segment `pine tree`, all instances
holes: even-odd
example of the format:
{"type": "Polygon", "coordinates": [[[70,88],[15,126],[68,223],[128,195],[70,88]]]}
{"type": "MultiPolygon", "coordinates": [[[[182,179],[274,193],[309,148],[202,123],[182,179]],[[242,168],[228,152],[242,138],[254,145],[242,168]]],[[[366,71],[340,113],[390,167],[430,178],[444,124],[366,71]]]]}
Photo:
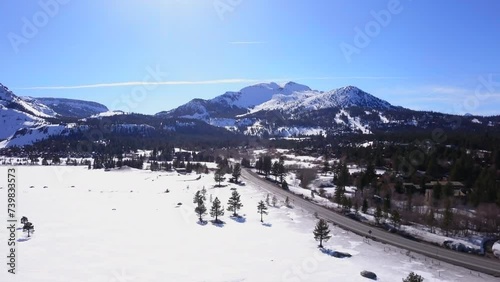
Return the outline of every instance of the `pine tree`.
{"type": "Polygon", "coordinates": [[[238,181],[240,176],[241,176],[241,165],[238,163],[236,163],[233,169],[233,171],[232,175],[235,181],[235,183],[236,183],[240,182],[238,181]]]}
{"type": "Polygon", "coordinates": [[[274,194],[272,200],[272,206],[275,207],[277,206],[277,202],[278,202],[277,198],[274,194]]]}
{"type": "Polygon", "coordinates": [[[326,177],[327,174],[330,170],[331,169],[329,164],[328,160],[326,160],[323,165],[322,171],[326,177]]]}
{"type": "Polygon", "coordinates": [[[341,206],[342,202],[342,201],[345,196],[345,194],[344,187],[340,186],[337,186],[334,195],[334,202],[341,206]]]}
{"type": "Polygon", "coordinates": [[[348,185],[349,177],[349,171],[346,164],[344,163],[345,164],[340,163],[336,174],[337,178],[336,185],[344,188],[344,187],[348,185]]]}
{"type": "Polygon", "coordinates": [[[24,216],[23,216],[20,221],[22,225],[23,223],[23,225],[28,222],[28,218],[24,216]]]}
{"type": "Polygon", "coordinates": [[[219,188],[221,185],[220,183],[224,180],[224,174],[223,169],[219,168],[220,169],[217,169],[214,175],[214,179],[218,184],[219,188]]]}
{"type": "Polygon", "coordinates": [[[281,184],[282,189],[287,190],[289,190],[288,183],[284,180],[283,182],[282,180],[282,186],[281,184]]]}
{"type": "Polygon", "coordinates": [[[291,205],[289,197],[287,196],[285,200],[285,205],[286,207],[291,208],[291,205]]]}
{"type": "Polygon", "coordinates": [[[269,156],[264,156],[263,161],[263,163],[262,168],[264,172],[266,177],[268,176],[272,169],[272,158],[269,156]]]}
{"type": "Polygon", "coordinates": [[[279,165],[278,161],[275,161],[272,166],[272,170],[271,168],[272,173],[275,177],[275,181],[277,181],[277,178],[279,174],[279,165]]]}
{"type": "Polygon", "coordinates": [[[233,211],[233,216],[237,216],[237,211],[243,206],[241,202],[239,193],[235,190],[232,193],[232,194],[228,201],[228,206],[227,210],[229,211],[233,211]]]}
{"type": "Polygon", "coordinates": [[[217,196],[213,202],[210,212],[210,216],[215,218],[215,222],[219,222],[218,217],[224,215],[224,209],[221,205],[221,203],[217,196]]]}
{"type": "MultiPolygon", "coordinates": [[[[286,173],[286,170],[284,164],[284,158],[280,156],[278,170],[278,174],[280,178],[280,182],[283,183],[284,181],[284,177],[286,173]]],[[[288,189],[288,186],[286,186],[287,188],[285,189],[288,189]]]]}
{"type": "Polygon", "coordinates": [[[342,208],[346,213],[348,210],[348,199],[344,194],[341,199],[341,203],[340,203],[342,207],[342,208]]]}
{"type": "Polygon", "coordinates": [[[362,212],[366,214],[368,210],[368,202],[366,198],[363,199],[362,208],[362,212]]]}
{"type": "Polygon", "coordinates": [[[258,213],[260,213],[261,217],[261,222],[263,222],[263,214],[268,214],[267,209],[268,209],[264,202],[262,201],[260,201],[257,208],[258,208],[258,213]]]}
{"type": "Polygon", "coordinates": [[[381,205],[377,205],[375,214],[374,215],[376,222],[377,225],[380,224],[380,220],[382,217],[382,210],[380,206],[381,205]]]}
{"type": "Polygon", "coordinates": [[[384,197],[383,204],[383,214],[386,219],[388,216],[388,214],[391,208],[391,198],[390,194],[388,194],[384,197]]]}
{"type": "Polygon", "coordinates": [[[195,194],[195,195],[193,199],[193,203],[197,204],[201,202],[204,202],[206,199],[203,193],[204,192],[198,191],[195,194]]]}
{"type": "Polygon", "coordinates": [[[431,208],[428,213],[426,221],[428,226],[430,227],[431,231],[431,233],[433,233],[435,232],[434,228],[436,224],[436,221],[434,209],[431,208]]]}
{"type": "Polygon", "coordinates": [[[424,280],[424,278],[423,277],[419,275],[414,273],[415,272],[411,272],[406,278],[401,281],[406,282],[423,282],[424,280]]]}
{"type": "Polygon", "coordinates": [[[443,190],[441,185],[438,181],[433,187],[433,198],[436,200],[440,200],[442,195],[442,192],[443,190]]]}
{"type": "Polygon", "coordinates": [[[195,208],[195,213],[198,214],[200,223],[201,222],[203,222],[202,216],[206,214],[207,209],[204,204],[205,198],[203,192],[199,191],[197,191],[194,197],[194,198],[193,202],[197,205],[195,208]]]}
{"type": "Polygon", "coordinates": [[[443,193],[442,193],[445,197],[449,197],[453,196],[454,192],[454,189],[452,184],[450,183],[452,182],[447,182],[445,186],[443,188],[443,193]]]}
{"type": "Polygon", "coordinates": [[[23,231],[26,232],[28,232],[28,237],[30,237],[30,232],[31,234],[34,230],[34,225],[30,222],[26,222],[23,227],[23,231]]]}
{"type": "Polygon", "coordinates": [[[256,168],[258,173],[261,174],[262,174],[263,168],[263,157],[258,157],[260,158],[256,161],[255,165],[255,169],[256,168]]]}
{"type": "Polygon", "coordinates": [[[445,230],[445,235],[448,236],[448,233],[452,225],[453,221],[453,213],[451,208],[451,204],[449,200],[447,200],[446,203],[442,224],[443,230],[445,230]]]}
{"type": "Polygon", "coordinates": [[[401,218],[399,212],[397,210],[393,210],[391,214],[391,218],[390,218],[393,224],[396,228],[399,228],[400,226],[401,218]]]}
{"type": "Polygon", "coordinates": [[[404,193],[404,189],[403,184],[401,181],[397,181],[395,186],[395,190],[398,194],[402,194],[404,193]]]}
{"type": "Polygon", "coordinates": [[[328,224],[324,219],[320,219],[317,223],[317,224],[313,232],[315,240],[320,242],[319,245],[320,248],[323,248],[323,241],[326,242],[331,238],[328,224]]]}

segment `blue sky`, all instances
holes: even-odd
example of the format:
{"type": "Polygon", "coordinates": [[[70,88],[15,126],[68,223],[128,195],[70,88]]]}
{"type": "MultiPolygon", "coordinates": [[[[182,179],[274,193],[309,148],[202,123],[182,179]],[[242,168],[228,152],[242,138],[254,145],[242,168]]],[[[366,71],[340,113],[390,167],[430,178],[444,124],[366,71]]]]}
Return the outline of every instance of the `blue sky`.
{"type": "Polygon", "coordinates": [[[329,90],[348,85],[354,85],[391,103],[414,109],[431,110],[451,113],[500,114],[500,3],[496,0],[379,0],[308,0],[152,0],[146,1],[100,0],[41,0],[37,1],[1,1],[0,50],[2,61],[0,82],[12,89],[18,95],[40,97],[63,97],[91,100],[103,103],[111,108],[151,114],[176,107],[194,98],[209,98],[259,82],[293,80],[319,90],[329,90]]]}

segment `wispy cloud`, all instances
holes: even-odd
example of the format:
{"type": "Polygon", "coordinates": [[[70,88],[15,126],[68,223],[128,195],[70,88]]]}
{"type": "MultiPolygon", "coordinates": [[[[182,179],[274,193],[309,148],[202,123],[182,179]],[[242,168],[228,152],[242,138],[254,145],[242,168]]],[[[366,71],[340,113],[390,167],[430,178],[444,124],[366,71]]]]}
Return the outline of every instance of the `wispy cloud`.
{"type": "Polygon", "coordinates": [[[234,45],[251,45],[264,44],[268,42],[263,41],[232,41],[230,42],[229,43],[229,44],[234,45]]]}
{"type": "Polygon", "coordinates": [[[104,83],[94,84],[89,84],[66,86],[45,86],[23,87],[16,89],[29,90],[60,90],[73,89],[96,88],[118,87],[131,86],[138,86],[161,85],[199,85],[222,84],[254,83],[261,81],[254,79],[227,79],[211,80],[189,81],[172,81],[150,82],[135,82],[137,81],[127,82],[104,83]]]}
{"type": "Polygon", "coordinates": [[[196,85],[239,84],[249,83],[276,82],[283,82],[305,80],[338,80],[361,79],[366,79],[370,80],[375,79],[407,79],[403,77],[391,77],[361,76],[357,77],[327,76],[322,77],[307,77],[285,78],[254,79],[244,78],[221,79],[209,80],[189,80],[149,82],[147,81],[139,81],[119,82],[90,84],[72,85],[41,86],[20,87],[14,88],[20,90],[68,90],[75,89],[98,88],[122,87],[131,86],[148,86],[152,85],[165,86],[196,85]]]}
{"type": "Polygon", "coordinates": [[[402,87],[384,88],[375,92],[396,95],[404,95],[409,96],[416,95],[420,96],[439,95],[459,95],[464,96],[470,94],[471,90],[452,86],[445,86],[432,85],[428,86],[408,87],[402,87]]]}
{"type": "Polygon", "coordinates": [[[295,80],[402,80],[409,79],[409,77],[384,76],[327,76],[323,77],[307,77],[295,78],[295,80]]]}
{"type": "Polygon", "coordinates": [[[459,94],[460,95],[466,94],[470,91],[464,88],[463,88],[448,86],[431,86],[433,87],[428,87],[427,92],[429,92],[439,94],[450,94],[455,95],[459,94]]]}

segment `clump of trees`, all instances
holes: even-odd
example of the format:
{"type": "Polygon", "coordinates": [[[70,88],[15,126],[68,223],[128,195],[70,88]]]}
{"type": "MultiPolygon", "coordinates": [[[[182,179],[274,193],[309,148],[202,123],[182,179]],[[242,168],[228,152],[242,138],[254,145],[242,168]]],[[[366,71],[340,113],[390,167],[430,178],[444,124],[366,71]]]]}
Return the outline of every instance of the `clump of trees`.
{"type": "Polygon", "coordinates": [[[197,191],[194,197],[193,201],[196,205],[195,209],[195,213],[199,216],[199,222],[203,222],[203,220],[202,216],[206,214],[207,209],[204,203],[206,199],[205,194],[203,191],[197,191]]]}
{"type": "Polygon", "coordinates": [[[411,272],[405,279],[402,279],[403,282],[423,282],[424,280],[424,278],[423,277],[419,275],[414,273],[415,272],[411,272]]]}
{"type": "Polygon", "coordinates": [[[298,178],[300,181],[300,186],[307,189],[309,185],[314,180],[317,178],[317,170],[315,169],[309,168],[306,168],[298,170],[297,174],[298,178]]]}
{"type": "Polygon", "coordinates": [[[261,156],[256,162],[255,167],[257,170],[259,174],[263,174],[267,177],[272,174],[275,178],[275,181],[278,181],[278,177],[281,184],[284,180],[284,176],[286,175],[286,170],[284,164],[284,158],[280,157],[278,161],[272,162],[272,157],[267,155],[265,156],[261,156]]]}

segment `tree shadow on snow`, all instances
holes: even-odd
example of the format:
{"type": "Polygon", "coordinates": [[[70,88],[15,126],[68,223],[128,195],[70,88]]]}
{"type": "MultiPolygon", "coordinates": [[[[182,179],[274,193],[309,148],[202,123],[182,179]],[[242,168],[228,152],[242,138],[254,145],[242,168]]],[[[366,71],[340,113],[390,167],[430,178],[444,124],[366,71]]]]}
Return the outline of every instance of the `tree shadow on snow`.
{"type": "Polygon", "coordinates": [[[223,188],[230,186],[227,184],[222,184],[220,185],[214,185],[212,188],[212,189],[223,188]]]}
{"type": "Polygon", "coordinates": [[[236,222],[240,223],[244,223],[246,222],[246,218],[238,215],[239,216],[231,216],[230,218],[236,222]]]}
{"type": "Polygon", "coordinates": [[[204,220],[202,221],[198,221],[197,224],[202,226],[206,226],[208,223],[209,222],[204,220]]]}
{"type": "Polygon", "coordinates": [[[212,225],[222,228],[222,226],[223,228],[225,224],[226,223],[220,220],[213,220],[211,221],[212,225]]]}
{"type": "Polygon", "coordinates": [[[262,223],[263,226],[268,227],[272,227],[272,224],[270,223],[262,223]]]}
{"type": "Polygon", "coordinates": [[[32,237],[28,237],[24,238],[20,238],[16,241],[19,242],[26,242],[32,239],[30,238],[32,237]]]}
{"type": "Polygon", "coordinates": [[[349,258],[353,256],[351,254],[335,251],[330,249],[320,248],[320,251],[325,254],[336,258],[349,258]]]}

